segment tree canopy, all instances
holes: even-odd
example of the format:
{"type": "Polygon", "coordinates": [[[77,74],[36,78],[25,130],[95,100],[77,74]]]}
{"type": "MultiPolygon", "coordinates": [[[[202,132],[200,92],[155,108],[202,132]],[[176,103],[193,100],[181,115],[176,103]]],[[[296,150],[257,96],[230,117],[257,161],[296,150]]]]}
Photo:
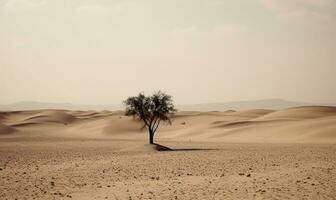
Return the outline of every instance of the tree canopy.
{"type": "Polygon", "coordinates": [[[150,144],[153,144],[154,135],[160,125],[161,121],[167,122],[171,125],[170,115],[176,111],[173,103],[172,96],[168,95],[163,92],[159,91],[154,93],[150,96],[147,96],[143,93],[139,93],[137,96],[129,97],[123,102],[126,106],[126,110],[125,114],[128,116],[133,116],[140,120],[144,123],[144,128],[147,127],[149,134],[149,140],[150,144]]]}

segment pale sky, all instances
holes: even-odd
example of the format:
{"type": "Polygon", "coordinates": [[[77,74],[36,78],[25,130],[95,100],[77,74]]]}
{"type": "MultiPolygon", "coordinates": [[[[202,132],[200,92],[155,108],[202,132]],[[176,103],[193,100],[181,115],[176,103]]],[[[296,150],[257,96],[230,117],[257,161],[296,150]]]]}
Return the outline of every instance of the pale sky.
{"type": "Polygon", "coordinates": [[[160,89],[174,96],[175,102],[179,104],[188,104],[278,98],[296,101],[332,103],[336,103],[336,0],[0,0],[0,105],[20,101],[38,101],[60,103],[66,102],[77,104],[118,104],[127,97],[142,91],[149,93],[160,89]]]}

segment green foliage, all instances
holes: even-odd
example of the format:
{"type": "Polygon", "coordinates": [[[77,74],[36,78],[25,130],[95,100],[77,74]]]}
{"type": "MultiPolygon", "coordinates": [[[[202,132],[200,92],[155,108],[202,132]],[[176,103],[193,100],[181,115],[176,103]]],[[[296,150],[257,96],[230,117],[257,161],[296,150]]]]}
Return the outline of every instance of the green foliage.
{"type": "MultiPolygon", "coordinates": [[[[165,94],[164,92],[158,91],[151,96],[147,96],[146,97],[144,93],[140,93],[136,96],[127,98],[124,102],[126,106],[126,110],[125,114],[128,116],[133,116],[144,122],[144,127],[147,127],[151,138],[152,138],[154,134],[157,130],[159,126],[161,121],[165,121],[171,123],[170,118],[170,114],[176,111],[173,103],[172,96],[165,94]]],[[[152,139],[150,139],[150,143],[153,143],[152,139]]]]}

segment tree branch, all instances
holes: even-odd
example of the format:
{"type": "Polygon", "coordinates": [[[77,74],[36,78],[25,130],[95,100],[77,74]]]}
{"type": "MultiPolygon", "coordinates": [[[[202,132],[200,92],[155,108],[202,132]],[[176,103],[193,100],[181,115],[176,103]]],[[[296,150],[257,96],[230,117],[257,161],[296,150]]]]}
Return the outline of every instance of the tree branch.
{"type": "Polygon", "coordinates": [[[151,128],[152,130],[155,126],[157,120],[158,119],[153,116],[152,121],[153,123],[151,124],[151,128]]]}
{"type": "Polygon", "coordinates": [[[155,133],[159,126],[161,120],[159,119],[155,128],[154,129],[154,133],[155,133]]]}

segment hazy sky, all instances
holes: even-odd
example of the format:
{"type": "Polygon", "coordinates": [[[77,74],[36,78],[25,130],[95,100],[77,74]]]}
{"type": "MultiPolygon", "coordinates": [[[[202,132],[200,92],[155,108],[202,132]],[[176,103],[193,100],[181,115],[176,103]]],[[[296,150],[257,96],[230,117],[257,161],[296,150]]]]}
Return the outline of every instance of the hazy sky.
{"type": "Polygon", "coordinates": [[[336,0],[0,0],[0,104],[29,100],[51,102],[68,102],[78,104],[112,104],[119,103],[129,95],[134,95],[141,91],[150,92],[160,89],[174,96],[176,103],[185,104],[273,98],[280,98],[298,101],[336,103],[336,0]]]}

